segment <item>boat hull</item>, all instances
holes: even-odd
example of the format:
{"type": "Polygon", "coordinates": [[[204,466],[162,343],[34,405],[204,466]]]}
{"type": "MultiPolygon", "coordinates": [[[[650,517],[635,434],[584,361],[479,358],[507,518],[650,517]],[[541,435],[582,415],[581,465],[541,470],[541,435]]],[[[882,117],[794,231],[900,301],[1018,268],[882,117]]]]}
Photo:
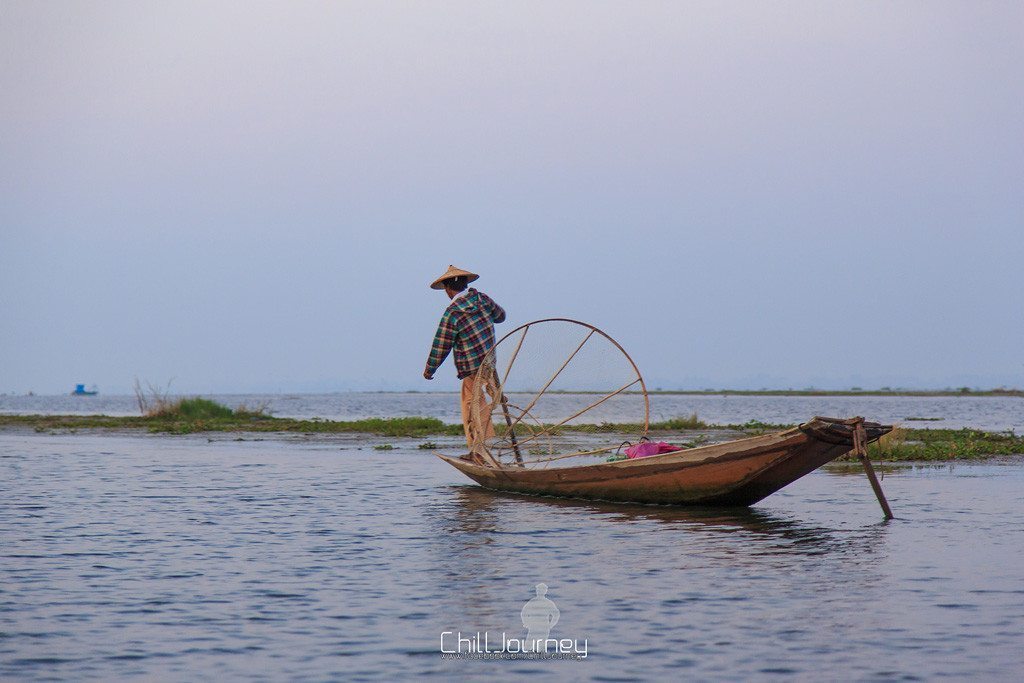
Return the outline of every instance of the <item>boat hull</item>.
{"type": "MultiPolygon", "coordinates": [[[[639,459],[551,469],[495,468],[478,465],[463,459],[439,455],[444,460],[484,487],[495,490],[529,494],[627,502],[687,505],[749,506],[851,450],[853,446],[851,421],[831,418],[816,418],[790,430],[639,459]]],[[[865,422],[867,442],[876,441],[892,427],[865,422]]]]}

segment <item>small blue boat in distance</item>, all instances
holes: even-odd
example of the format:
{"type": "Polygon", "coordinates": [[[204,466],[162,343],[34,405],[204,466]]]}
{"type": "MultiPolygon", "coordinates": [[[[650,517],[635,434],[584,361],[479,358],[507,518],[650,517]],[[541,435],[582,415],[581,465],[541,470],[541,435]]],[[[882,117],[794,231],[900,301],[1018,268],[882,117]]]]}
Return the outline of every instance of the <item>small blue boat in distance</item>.
{"type": "Polygon", "coordinates": [[[76,384],[75,389],[71,394],[73,396],[90,396],[97,395],[98,391],[94,386],[87,391],[84,384],[76,384]]]}

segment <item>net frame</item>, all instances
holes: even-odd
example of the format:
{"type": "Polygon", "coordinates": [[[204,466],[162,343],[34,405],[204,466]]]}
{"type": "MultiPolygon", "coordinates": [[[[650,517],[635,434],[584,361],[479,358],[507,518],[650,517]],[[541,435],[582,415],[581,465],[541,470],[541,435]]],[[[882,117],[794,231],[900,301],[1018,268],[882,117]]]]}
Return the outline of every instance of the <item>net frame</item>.
{"type": "Polygon", "coordinates": [[[643,422],[638,436],[645,437],[649,429],[650,403],[646,384],[638,367],[626,350],[612,337],[594,325],[569,318],[554,317],[536,320],[523,324],[502,336],[487,353],[475,374],[469,413],[470,451],[488,466],[501,469],[507,466],[520,467],[539,464],[545,468],[552,462],[575,457],[591,456],[616,450],[618,444],[590,450],[556,454],[552,439],[547,440],[547,458],[527,458],[523,448],[545,437],[553,437],[556,430],[637,385],[643,401],[643,422]],[[599,335],[621,353],[635,377],[626,377],[631,380],[614,390],[606,392],[598,399],[556,423],[547,425],[529,412],[538,402],[594,335],[599,335]],[[525,407],[512,404],[505,392],[505,386],[531,328],[545,323],[569,323],[587,330],[586,335],[525,407]],[[511,341],[516,334],[520,334],[503,373],[497,371],[497,353],[502,344],[511,341]],[[504,426],[500,437],[494,427],[495,411],[501,415],[498,424],[504,426]]]}

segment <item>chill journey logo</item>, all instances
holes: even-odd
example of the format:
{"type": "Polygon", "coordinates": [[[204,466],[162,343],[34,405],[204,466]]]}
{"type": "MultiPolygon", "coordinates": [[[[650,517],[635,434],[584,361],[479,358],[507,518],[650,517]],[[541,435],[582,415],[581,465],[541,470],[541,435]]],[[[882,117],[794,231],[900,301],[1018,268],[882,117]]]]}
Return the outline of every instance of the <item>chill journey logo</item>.
{"type": "Polygon", "coordinates": [[[551,637],[551,632],[560,619],[560,611],[553,601],[546,597],[548,587],[540,582],[535,587],[536,595],[523,606],[520,615],[523,626],[527,631],[524,637],[510,636],[505,631],[496,636],[488,631],[467,633],[460,631],[443,631],[441,635],[441,658],[462,659],[515,659],[519,658],[542,659],[585,659],[588,654],[588,639],[551,637]]]}

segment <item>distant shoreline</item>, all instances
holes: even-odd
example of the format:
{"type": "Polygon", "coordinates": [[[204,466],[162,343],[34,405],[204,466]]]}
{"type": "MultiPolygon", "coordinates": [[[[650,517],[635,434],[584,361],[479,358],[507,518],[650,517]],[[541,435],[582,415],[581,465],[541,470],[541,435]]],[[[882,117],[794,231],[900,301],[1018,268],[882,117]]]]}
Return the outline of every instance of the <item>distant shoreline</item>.
{"type": "MultiPolygon", "coordinates": [[[[810,388],[798,390],[790,389],[765,389],[751,390],[729,389],[648,389],[648,395],[721,396],[841,397],[845,396],[856,397],[1012,397],[1024,398],[1024,389],[1009,388],[975,389],[965,387],[956,389],[929,390],[925,389],[869,389],[827,390],[810,388]]],[[[398,395],[434,394],[455,395],[459,391],[411,390],[347,390],[318,392],[296,391],[252,392],[202,392],[203,395],[224,396],[321,396],[353,394],[398,395]]],[[[73,396],[73,394],[0,393],[0,398],[73,396]]],[[[603,391],[587,390],[547,390],[548,394],[586,395],[607,393],[603,391]]],[[[132,394],[107,393],[95,397],[126,397],[132,394]]],[[[536,393],[535,390],[525,389],[507,392],[512,393],[536,393]]],[[[642,393],[638,391],[622,391],[626,395],[642,393]]],[[[191,395],[196,392],[185,392],[181,395],[191,395]]],[[[80,398],[89,399],[93,396],[84,396],[80,398]]]]}
{"type": "MultiPolygon", "coordinates": [[[[975,389],[965,387],[956,389],[929,390],[925,389],[870,389],[826,390],[809,388],[800,390],[788,389],[766,389],[750,390],[728,389],[647,389],[648,395],[721,396],[810,396],[814,397],[847,396],[859,397],[868,396],[899,397],[967,397],[974,396],[1013,397],[1024,398],[1024,389],[1009,388],[975,389]]],[[[333,392],[328,393],[358,393],[387,395],[424,394],[458,394],[458,391],[395,390],[393,391],[367,391],[333,392]]],[[[549,390],[544,393],[553,394],[580,395],[592,395],[608,393],[604,391],[588,390],[549,390]]],[[[517,389],[506,393],[536,393],[535,389],[517,389]]],[[[635,395],[643,392],[626,390],[620,393],[626,395],[635,395]]]]}
{"type": "MultiPolygon", "coordinates": [[[[646,392],[650,395],[725,396],[777,396],[790,397],[809,396],[813,397],[848,396],[856,397],[871,396],[894,397],[960,397],[973,396],[1024,397],[1024,390],[1016,389],[999,389],[977,390],[966,389],[922,390],[822,390],[814,389],[794,390],[790,389],[780,390],[763,389],[759,390],[730,390],[726,389],[706,390],[675,390],[651,389],[646,392]]],[[[576,391],[566,391],[562,392],[550,390],[546,393],[585,394],[597,394],[606,392],[576,391]]],[[[628,391],[623,393],[641,393],[628,391]]]]}

